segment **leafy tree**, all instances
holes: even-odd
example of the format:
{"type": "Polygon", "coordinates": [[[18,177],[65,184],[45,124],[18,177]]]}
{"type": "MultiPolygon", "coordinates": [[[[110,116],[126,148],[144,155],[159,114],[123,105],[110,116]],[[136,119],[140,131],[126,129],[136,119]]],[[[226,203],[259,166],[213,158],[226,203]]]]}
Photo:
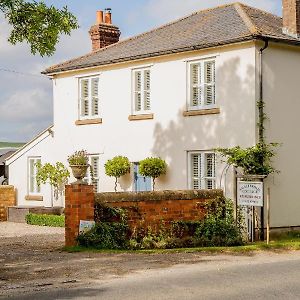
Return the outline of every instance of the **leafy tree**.
{"type": "Polygon", "coordinates": [[[78,28],[77,20],[75,16],[68,11],[67,7],[63,7],[62,9],[58,9],[53,6],[47,6],[44,2],[17,0],[0,0],[0,11],[3,11],[5,17],[13,28],[8,41],[14,45],[19,42],[25,41],[30,45],[32,54],[36,54],[37,52],[42,56],[49,56],[53,54],[56,49],[55,47],[59,40],[60,33],[70,35],[72,30],[78,28]]]}
{"type": "Polygon", "coordinates": [[[60,162],[56,162],[55,166],[47,162],[44,166],[39,161],[36,165],[37,169],[36,179],[39,186],[48,182],[50,183],[50,184],[54,189],[54,196],[57,200],[59,195],[64,193],[64,186],[67,184],[70,174],[66,167],[60,162]]]}
{"type": "Polygon", "coordinates": [[[153,189],[154,191],[155,183],[155,179],[162,175],[166,174],[167,166],[167,165],[164,159],[153,157],[149,157],[139,162],[139,171],[141,175],[148,177],[152,177],[153,183],[153,189]]]}
{"type": "Polygon", "coordinates": [[[118,178],[130,172],[130,162],[128,158],[123,156],[117,156],[107,161],[105,165],[105,174],[111,177],[115,177],[115,193],[117,190],[117,186],[118,178]]]}

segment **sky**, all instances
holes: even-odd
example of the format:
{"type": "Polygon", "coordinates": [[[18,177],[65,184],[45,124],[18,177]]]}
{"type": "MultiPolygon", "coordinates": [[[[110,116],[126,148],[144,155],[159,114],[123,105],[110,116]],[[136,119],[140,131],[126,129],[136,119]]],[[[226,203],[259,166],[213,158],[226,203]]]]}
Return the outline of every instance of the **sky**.
{"type": "MultiPolygon", "coordinates": [[[[112,8],[113,23],[119,27],[122,33],[121,38],[127,38],[189,14],[195,11],[228,3],[234,2],[234,0],[128,0],[97,0],[89,0],[83,1],[77,0],[69,1],[45,0],[46,4],[51,4],[57,7],[67,6],[71,12],[75,14],[81,28],[72,32],[71,36],[62,36],[57,46],[57,50],[53,56],[43,58],[38,55],[33,56],[30,52],[30,48],[26,44],[10,45],[7,41],[10,29],[3,15],[0,15],[0,141],[8,141],[25,142],[30,140],[41,131],[53,123],[52,102],[52,82],[46,76],[39,73],[49,66],[90,52],[91,44],[88,33],[90,26],[95,23],[95,15],[97,10],[102,10],[107,7],[112,8]]],[[[240,0],[240,2],[281,15],[281,0],[240,0]]]]}

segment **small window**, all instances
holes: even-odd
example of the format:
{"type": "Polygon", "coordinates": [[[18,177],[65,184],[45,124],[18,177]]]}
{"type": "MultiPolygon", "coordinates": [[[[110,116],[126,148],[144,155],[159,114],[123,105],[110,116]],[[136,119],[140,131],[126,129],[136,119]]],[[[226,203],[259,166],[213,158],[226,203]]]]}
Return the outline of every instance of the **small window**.
{"type": "Polygon", "coordinates": [[[209,59],[211,60],[202,60],[197,62],[193,62],[189,63],[188,67],[189,71],[189,86],[188,105],[188,109],[191,110],[208,109],[214,107],[216,103],[215,82],[215,60],[209,59]]]}
{"type": "Polygon", "coordinates": [[[99,77],[92,77],[88,78],[80,78],[79,81],[79,113],[80,119],[89,119],[98,118],[100,114],[99,111],[99,77]]]}
{"type": "Polygon", "coordinates": [[[216,187],[215,164],[215,153],[211,152],[189,152],[190,170],[190,188],[195,190],[200,189],[213,189],[216,187]]]}
{"type": "Polygon", "coordinates": [[[94,187],[94,192],[99,192],[99,155],[89,155],[89,164],[91,165],[93,174],[93,178],[92,176],[89,168],[86,176],[84,180],[89,184],[92,184],[94,187]]]}
{"type": "Polygon", "coordinates": [[[133,73],[133,113],[136,114],[148,114],[151,110],[151,78],[150,69],[141,69],[139,70],[134,70],[133,73]]]}
{"type": "Polygon", "coordinates": [[[36,164],[41,162],[41,158],[39,157],[30,157],[32,158],[28,158],[28,194],[39,194],[41,193],[41,189],[40,186],[38,186],[36,179],[37,169],[36,164]]]}

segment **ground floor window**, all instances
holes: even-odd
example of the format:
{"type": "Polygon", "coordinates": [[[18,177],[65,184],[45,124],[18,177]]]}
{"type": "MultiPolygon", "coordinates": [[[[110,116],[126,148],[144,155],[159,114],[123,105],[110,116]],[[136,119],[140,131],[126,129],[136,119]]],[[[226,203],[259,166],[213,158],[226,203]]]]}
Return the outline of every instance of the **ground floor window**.
{"type": "Polygon", "coordinates": [[[86,176],[84,180],[89,184],[92,184],[94,187],[94,192],[99,192],[99,155],[94,154],[88,156],[89,160],[89,164],[91,165],[93,173],[93,177],[91,174],[90,170],[89,168],[86,176]]]}
{"type": "Polygon", "coordinates": [[[215,152],[198,151],[196,152],[189,152],[188,156],[189,160],[189,171],[190,177],[189,184],[191,189],[214,189],[216,185],[215,166],[215,152]]]}
{"type": "Polygon", "coordinates": [[[133,190],[136,192],[147,191],[152,191],[152,181],[151,177],[147,177],[143,176],[139,173],[139,163],[135,162],[134,164],[133,162],[134,180],[133,190]]]}
{"type": "Polygon", "coordinates": [[[41,158],[39,157],[29,157],[28,160],[28,193],[31,194],[39,194],[41,191],[40,185],[39,187],[36,180],[37,169],[36,165],[37,163],[41,163],[41,158]]]}

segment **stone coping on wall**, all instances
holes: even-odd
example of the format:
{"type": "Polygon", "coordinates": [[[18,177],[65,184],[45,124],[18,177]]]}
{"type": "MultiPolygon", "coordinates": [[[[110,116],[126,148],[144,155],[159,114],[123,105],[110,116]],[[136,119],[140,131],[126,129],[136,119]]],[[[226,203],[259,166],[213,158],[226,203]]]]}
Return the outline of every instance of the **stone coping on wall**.
{"type": "Polygon", "coordinates": [[[166,190],[162,191],[140,192],[113,192],[95,193],[95,201],[97,202],[106,203],[115,202],[152,201],[175,200],[180,200],[203,199],[215,199],[219,197],[223,197],[223,191],[220,189],[213,190],[166,190]]]}

